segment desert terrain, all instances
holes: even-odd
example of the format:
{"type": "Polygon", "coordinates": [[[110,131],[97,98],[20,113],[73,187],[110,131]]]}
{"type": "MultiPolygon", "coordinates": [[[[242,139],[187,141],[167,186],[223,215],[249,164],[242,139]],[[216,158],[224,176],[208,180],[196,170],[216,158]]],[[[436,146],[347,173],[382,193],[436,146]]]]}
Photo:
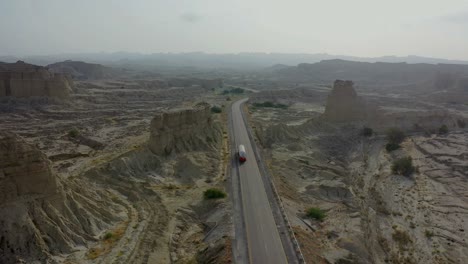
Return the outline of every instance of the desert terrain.
{"type": "MultiPolygon", "coordinates": [[[[378,83],[370,81],[369,74],[363,82],[355,75],[358,81],[356,86],[350,81],[339,81],[327,83],[310,82],[313,77],[302,71],[302,79],[294,72],[295,84],[289,84],[289,89],[263,90],[251,96],[248,108],[251,125],[255,131],[257,143],[262,147],[263,155],[293,224],[307,263],[464,263],[468,260],[466,222],[468,205],[467,194],[468,150],[466,125],[468,114],[468,106],[465,101],[454,99],[466,97],[465,85],[458,88],[446,87],[443,91],[433,88],[442,82],[433,84],[429,78],[416,85],[396,88],[395,79],[378,83]],[[392,169],[396,160],[411,156],[414,171],[404,176],[392,169]],[[397,129],[406,135],[397,149],[387,151],[390,129],[397,129]],[[449,99],[437,95],[450,93],[458,94],[449,99]],[[415,93],[416,89],[424,92],[424,96],[415,93]],[[320,213],[310,212],[312,208],[320,213]]],[[[341,75],[353,75],[354,71],[344,71],[341,75]]],[[[285,83],[292,78],[290,73],[284,73],[287,77],[285,83]]]]}
{"type": "Polygon", "coordinates": [[[232,207],[231,172],[236,147],[230,140],[228,109],[236,99],[250,97],[243,108],[262,159],[257,161],[268,169],[306,263],[464,263],[468,261],[467,224],[468,116],[466,66],[366,63],[335,60],[295,66],[279,66],[253,70],[174,68],[155,69],[139,65],[104,65],[69,60],[44,67],[21,62],[0,64],[0,253],[2,263],[232,263],[235,259],[236,220],[242,225],[242,219],[232,207]],[[207,199],[203,194],[213,187],[225,194],[219,199],[207,199]],[[394,168],[397,161],[410,157],[411,171],[394,168]],[[392,142],[389,133],[393,130],[403,134],[397,143],[392,142]]]}
{"type": "Polygon", "coordinates": [[[146,73],[140,75],[91,64],[69,62],[57,63],[48,69],[23,63],[3,65],[8,79],[19,71],[22,78],[5,86],[9,92],[22,91],[21,96],[8,96],[0,98],[1,207],[0,262],[7,263],[225,263],[231,260],[229,203],[225,200],[203,200],[203,192],[210,187],[224,188],[226,178],[227,150],[226,114],[211,112],[211,104],[222,107],[227,101],[213,89],[222,90],[222,82],[218,80],[162,77],[146,73]],[[28,90],[48,89],[47,82],[35,76],[30,79],[24,72],[38,71],[51,75],[64,74],[63,83],[55,86],[68,92],[63,96],[28,96],[28,90]]]}

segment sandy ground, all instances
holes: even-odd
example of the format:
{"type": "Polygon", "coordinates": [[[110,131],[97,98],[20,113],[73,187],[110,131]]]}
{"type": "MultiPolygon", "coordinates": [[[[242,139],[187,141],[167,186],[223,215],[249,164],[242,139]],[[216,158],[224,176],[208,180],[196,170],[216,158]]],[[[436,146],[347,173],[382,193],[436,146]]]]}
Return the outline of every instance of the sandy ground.
{"type": "MultiPolygon", "coordinates": [[[[225,171],[228,149],[225,127],[222,146],[215,152],[191,152],[166,158],[154,158],[145,147],[149,136],[149,123],[154,114],[162,110],[183,107],[203,100],[218,105],[225,104],[225,98],[197,87],[181,88],[159,88],[152,86],[150,80],[107,80],[109,81],[75,82],[75,92],[69,102],[43,98],[27,99],[1,99],[0,104],[2,129],[19,134],[27,141],[36,145],[52,160],[53,169],[65,186],[72,182],[78,186],[85,186],[99,193],[101,199],[120,206],[118,219],[110,228],[104,229],[94,237],[98,242],[89,242],[70,254],[58,254],[53,257],[57,262],[64,263],[195,263],[199,262],[214,263],[220,259],[229,264],[231,257],[229,235],[231,231],[229,202],[225,201],[212,202],[204,201],[202,194],[207,188],[215,186],[223,188],[226,175],[225,171]],[[113,234],[109,240],[103,237],[109,232],[113,234]]],[[[225,124],[225,114],[216,117],[220,123],[225,124]]],[[[80,192],[77,186],[76,193],[80,192]]]]}
{"type": "MultiPolygon", "coordinates": [[[[398,151],[389,154],[384,148],[386,141],[382,134],[369,138],[362,137],[358,126],[339,126],[318,121],[318,117],[323,110],[323,103],[318,100],[307,102],[301,97],[295,102],[288,96],[291,106],[287,109],[250,107],[250,122],[255,128],[258,141],[263,147],[263,152],[286,207],[308,263],[414,263],[464,263],[468,261],[466,222],[468,203],[466,199],[467,165],[467,132],[461,128],[446,135],[429,134],[409,136],[398,151]],[[403,156],[411,156],[418,171],[409,177],[394,175],[391,170],[392,161],[403,156]],[[318,207],[326,213],[326,219],[322,222],[306,217],[305,210],[311,207],[318,207]]],[[[424,111],[425,104],[420,102],[414,103],[409,103],[391,107],[392,114],[403,113],[408,109],[424,111]]],[[[466,114],[468,109],[457,109],[457,114],[466,114]]],[[[382,97],[377,100],[384,102],[386,98],[382,97]]],[[[265,100],[272,99],[270,94],[265,100]]]]}

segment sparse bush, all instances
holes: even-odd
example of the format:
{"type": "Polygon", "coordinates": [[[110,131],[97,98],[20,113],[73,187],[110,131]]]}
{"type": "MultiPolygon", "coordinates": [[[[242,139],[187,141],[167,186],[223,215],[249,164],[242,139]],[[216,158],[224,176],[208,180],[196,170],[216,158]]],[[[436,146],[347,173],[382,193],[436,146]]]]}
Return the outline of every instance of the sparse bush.
{"type": "Polygon", "coordinates": [[[253,104],[257,107],[274,107],[274,103],[269,101],[265,101],[267,102],[259,103],[258,103],[253,104]]]}
{"type": "Polygon", "coordinates": [[[388,152],[391,152],[400,148],[400,145],[399,144],[391,143],[387,143],[385,147],[388,152]]]}
{"type": "Polygon", "coordinates": [[[78,137],[80,133],[79,132],[76,128],[74,128],[68,132],[68,136],[74,138],[78,137]]]}
{"type": "Polygon", "coordinates": [[[230,97],[226,97],[226,101],[231,101],[231,98],[230,97]]]}
{"type": "Polygon", "coordinates": [[[309,208],[306,212],[307,217],[317,219],[315,220],[323,221],[325,219],[326,215],[324,211],[319,208],[313,207],[311,208],[309,208]]]}
{"type": "Polygon", "coordinates": [[[258,107],[275,108],[279,108],[284,109],[288,108],[288,106],[284,104],[278,103],[276,104],[270,101],[266,101],[262,103],[253,103],[254,107],[258,107]]]}
{"type": "Polygon", "coordinates": [[[466,124],[464,120],[458,119],[457,121],[458,127],[463,128],[467,127],[466,126],[466,124]]]}
{"type": "Polygon", "coordinates": [[[438,133],[442,135],[449,133],[448,128],[446,125],[443,125],[439,128],[438,133]]]}
{"type": "Polygon", "coordinates": [[[218,106],[214,106],[211,108],[211,112],[216,113],[221,113],[222,112],[222,108],[218,106]]]}
{"type": "Polygon", "coordinates": [[[243,94],[245,90],[241,88],[234,88],[230,87],[233,89],[227,89],[223,90],[222,95],[235,94],[243,94]]]}
{"type": "Polygon", "coordinates": [[[112,238],[113,237],[113,233],[111,232],[107,232],[104,236],[104,240],[108,240],[112,238]]]}
{"type": "Polygon", "coordinates": [[[433,232],[429,230],[425,230],[425,236],[428,238],[430,238],[434,236],[434,233],[433,232]]]}
{"type": "Polygon", "coordinates": [[[405,247],[413,241],[411,239],[407,232],[396,229],[395,229],[393,234],[392,235],[393,240],[397,242],[399,244],[400,248],[407,248],[405,247]]]}
{"type": "Polygon", "coordinates": [[[230,93],[239,94],[244,93],[244,89],[240,88],[234,88],[230,90],[230,93]]]}
{"type": "Polygon", "coordinates": [[[392,128],[387,131],[387,137],[388,143],[391,143],[399,145],[401,143],[402,143],[405,138],[405,133],[401,130],[397,128],[392,128]]]}
{"type": "Polygon", "coordinates": [[[217,199],[224,198],[226,197],[226,193],[223,191],[216,188],[211,188],[207,190],[203,193],[205,199],[217,199]]]}
{"type": "Polygon", "coordinates": [[[392,172],[395,174],[407,176],[410,176],[415,170],[415,168],[412,163],[412,158],[409,156],[407,156],[394,161],[392,165],[392,172]]]}
{"type": "Polygon", "coordinates": [[[169,185],[165,185],[164,188],[168,190],[175,190],[179,188],[177,185],[173,184],[167,184],[169,185]]]}
{"type": "Polygon", "coordinates": [[[361,132],[361,135],[367,137],[369,137],[373,135],[373,129],[368,127],[364,127],[361,132]]]}

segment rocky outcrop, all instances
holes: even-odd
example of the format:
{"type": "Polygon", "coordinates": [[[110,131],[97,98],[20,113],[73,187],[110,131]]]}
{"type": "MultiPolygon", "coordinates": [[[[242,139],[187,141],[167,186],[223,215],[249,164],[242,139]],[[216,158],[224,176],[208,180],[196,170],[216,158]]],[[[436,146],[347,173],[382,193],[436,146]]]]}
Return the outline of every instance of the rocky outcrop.
{"type": "Polygon", "coordinates": [[[12,200],[15,200],[22,196],[30,195],[51,195],[57,193],[57,183],[55,177],[52,173],[50,167],[50,163],[44,154],[32,146],[26,143],[21,139],[10,133],[0,134],[0,205],[12,200]]]}
{"type": "MultiPolygon", "coordinates": [[[[450,129],[456,129],[460,120],[464,122],[465,118],[456,114],[443,109],[419,109],[421,110],[405,108],[395,110],[393,107],[383,107],[375,103],[370,103],[359,97],[353,87],[353,81],[346,81],[336,80],[333,88],[327,100],[325,111],[323,115],[323,120],[331,122],[339,122],[360,124],[372,127],[374,130],[383,132],[392,127],[397,127],[406,131],[423,132],[429,132],[434,133],[440,126],[445,125],[450,129]]],[[[462,90],[464,86],[463,78],[452,83],[458,90],[462,90]]],[[[448,80],[439,80],[439,83],[448,83],[448,80]]],[[[442,98],[443,93],[439,93],[439,97],[442,98]]]]}
{"type": "Polygon", "coordinates": [[[152,152],[158,155],[167,155],[174,152],[179,152],[193,150],[205,150],[215,146],[221,142],[221,130],[219,124],[213,120],[209,104],[205,103],[200,103],[189,109],[184,109],[161,113],[155,116],[151,121],[149,145],[152,152]]]}
{"type": "Polygon", "coordinates": [[[353,87],[353,81],[347,81],[337,80],[334,82],[334,86],[329,96],[328,97],[324,115],[325,120],[335,122],[346,122],[364,120],[366,113],[366,109],[365,104],[358,96],[356,92],[353,87]]]}
{"type": "Polygon", "coordinates": [[[52,97],[65,98],[69,97],[71,89],[71,80],[66,75],[54,73],[49,71],[43,67],[25,63],[21,61],[14,63],[8,63],[0,64],[0,96],[28,97],[37,96],[48,96],[52,97]]]}
{"type": "Polygon", "coordinates": [[[13,134],[2,132],[0,136],[0,263],[56,263],[52,256],[68,254],[87,246],[103,231],[121,218],[114,210],[123,210],[120,205],[110,204],[104,193],[97,194],[92,188],[83,188],[83,183],[78,183],[74,181],[61,182],[52,169],[45,155],[34,146],[26,143],[23,139],[13,134]]]}
{"type": "Polygon", "coordinates": [[[74,80],[75,79],[81,79],[79,80],[88,79],[100,79],[112,77],[113,74],[112,69],[99,64],[95,64],[78,61],[74,61],[68,60],[66,61],[60,62],[48,65],[47,68],[49,68],[51,72],[65,74],[72,76],[74,80]]]}

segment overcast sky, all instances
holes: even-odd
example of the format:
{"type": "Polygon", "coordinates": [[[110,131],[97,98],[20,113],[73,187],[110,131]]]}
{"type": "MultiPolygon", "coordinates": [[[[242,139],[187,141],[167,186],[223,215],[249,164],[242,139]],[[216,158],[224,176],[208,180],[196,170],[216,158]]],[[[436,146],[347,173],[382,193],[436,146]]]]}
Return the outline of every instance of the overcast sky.
{"type": "Polygon", "coordinates": [[[79,0],[0,0],[0,55],[38,55],[77,52],[106,52],[123,51],[149,53],[158,52],[180,52],[203,51],[211,53],[263,52],[303,53],[324,53],[359,56],[414,55],[468,60],[468,0],[272,0],[79,0]]]}

